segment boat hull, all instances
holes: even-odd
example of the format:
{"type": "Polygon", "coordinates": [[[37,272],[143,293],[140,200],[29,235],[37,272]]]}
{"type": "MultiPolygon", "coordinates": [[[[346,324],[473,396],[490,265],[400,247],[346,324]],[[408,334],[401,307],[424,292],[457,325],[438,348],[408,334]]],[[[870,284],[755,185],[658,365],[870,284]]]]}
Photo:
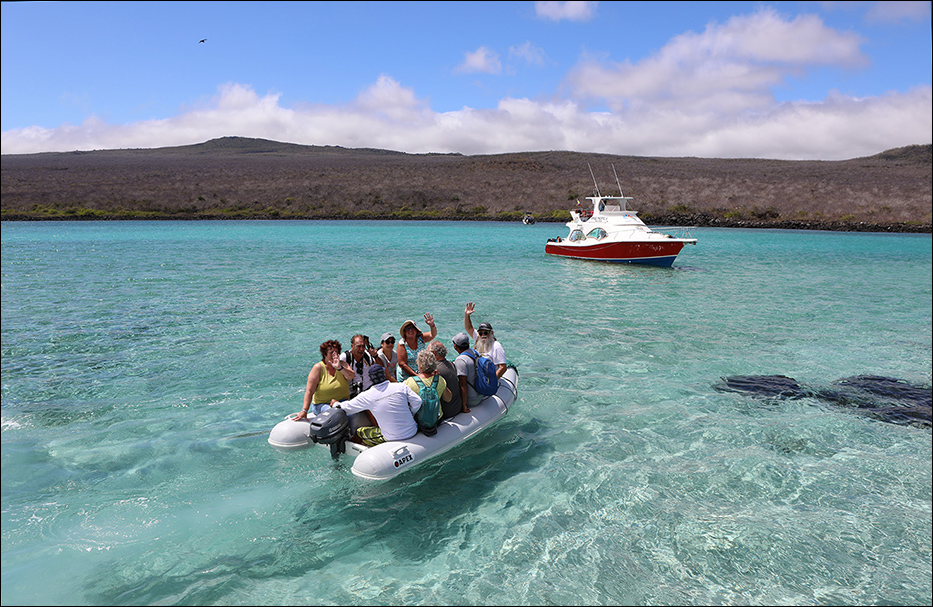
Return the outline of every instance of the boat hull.
{"type": "MultiPolygon", "coordinates": [[[[468,413],[461,413],[450,419],[444,419],[438,426],[437,433],[429,437],[419,432],[412,438],[402,441],[390,441],[371,447],[350,442],[346,442],[346,456],[355,457],[351,470],[354,475],[367,480],[387,480],[460,444],[493,424],[506,415],[509,408],[517,397],[517,370],[510,366],[500,379],[497,393],[484,399],[468,413]]],[[[295,421],[288,418],[275,426],[271,432],[268,441],[275,448],[285,451],[310,447],[313,443],[310,437],[310,420],[295,421]]]]}
{"type": "Polygon", "coordinates": [[[547,242],[545,250],[547,254],[566,257],[616,263],[631,263],[670,267],[686,243],[680,240],[671,239],[667,241],[639,242],[607,242],[588,244],[573,244],[568,241],[556,242],[547,242]]]}

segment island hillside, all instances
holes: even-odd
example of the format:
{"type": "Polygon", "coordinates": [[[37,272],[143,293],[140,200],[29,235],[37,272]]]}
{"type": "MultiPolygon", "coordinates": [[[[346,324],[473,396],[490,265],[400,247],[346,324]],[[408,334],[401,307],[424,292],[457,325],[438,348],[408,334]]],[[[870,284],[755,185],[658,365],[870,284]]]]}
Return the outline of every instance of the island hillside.
{"type": "Polygon", "coordinates": [[[914,232],[931,232],[931,145],[917,145],[885,151],[873,156],[840,161],[802,161],[644,157],[559,151],[464,156],[459,154],[410,154],[383,150],[301,145],[229,136],[195,145],[153,149],[2,155],[2,220],[80,219],[425,219],[518,221],[528,211],[539,221],[569,221],[568,209],[594,192],[593,170],[601,194],[619,194],[613,167],[625,195],[635,197],[631,207],[650,225],[666,225],[914,232]]]}

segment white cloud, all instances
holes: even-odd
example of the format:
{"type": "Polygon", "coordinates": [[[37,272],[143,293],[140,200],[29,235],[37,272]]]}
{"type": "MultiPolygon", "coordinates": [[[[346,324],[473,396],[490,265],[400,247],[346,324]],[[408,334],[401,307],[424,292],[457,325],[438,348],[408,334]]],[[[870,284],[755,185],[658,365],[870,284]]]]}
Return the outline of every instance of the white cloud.
{"type": "Polygon", "coordinates": [[[375,84],[362,92],[356,99],[356,107],[361,113],[379,115],[400,122],[414,120],[430,111],[427,103],[417,99],[412,89],[403,87],[395,80],[385,75],[381,75],[375,84]]]}
{"type": "Polygon", "coordinates": [[[544,65],[546,58],[545,51],[541,48],[534,45],[528,40],[524,44],[510,47],[509,52],[509,57],[519,59],[531,65],[544,65]]]}
{"type": "MultiPolygon", "coordinates": [[[[779,104],[771,89],[813,65],[853,66],[864,61],[857,36],[832,30],[813,16],[784,21],[771,11],[708,26],[704,32],[679,35],[656,54],[637,63],[621,62],[607,65],[586,57],[567,77],[574,93],[567,99],[537,100],[506,97],[493,108],[436,112],[410,88],[383,74],[346,106],[306,105],[283,107],[280,93],[257,94],[251,87],[233,82],[219,87],[216,97],[197,107],[185,108],[172,118],[116,126],[93,116],[80,125],[65,124],[57,128],[25,128],[2,132],[2,154],[187,145],[225,136],[254,137],[301,144],[381,148],[413,153],[442,152],[481,154],[546,150],[568,150],[649,156],[749,157],[784,159],[842,159],[874,154],[890,148],[930,142],[933,131],[933,89],[928,85],[875,97],[857,98],[833,92],[820,99],[779,104]],[[611,111],[591,111],[586,101],[595,98],[611,111]]],[[[494,53],[480,47],[468,62],[478,70],[501,69],[494,53]]],[[[536,49],[529,44],[514,49],[513,56],[537,57],[536,49]]]]}
{"type": "Polygon", "coordinates": [[[808,65],[859,66],[866,61],[859,49],[860,39],[853,34],[841,33],[826,27],[818,17],[806,14],[789,21],[781,19],[773,10],[764,10],[751,16],[735,17],[723,24],[711,24],[700,34],[691,32],[677,36],[656,54],[634,65],[626,61],[605,66],[592,59],[585,59],[567,76],[575,97],[582,99],[597,99],[619,109],[631,104],[654,104],[677,105],[689,103],[702,108],[720,107],[723,112],[733,112],[742,108],[755,109],[774,102],[770,90],[792,76],[800,76],[808,65]]]}
{"type": "Polygon", "coordinates": [[[589,21],[594,15],[598,2],[592,1],[567,1],[563,2],[555,1],[537,1],[535,4],[536,15],[541,18],[554,21],[568,20],[571,21],[589,21]]]}
{"type": "Polygon", "coordinates": [[[464,62],[455,70],[459,72],[499,74],[502,69],[501,63],[496,53],[487,47],[481,46],[476,51],[464,53],[465,57],[464,62]]]}
{"type": "Polygon", "coordinates": [[[526,99],[503,99],[494,110],[465,109],[442,113],[433,112],[409,90],[387,77],[382,77],[347,107],[312,106],[296,109],[280,107],[278,94],[259,96],[243,85],[224,85],[210,107],[199,108],[170,119],[146,121],[128,125],[109,125],[93,117],[79,126],[67,125],[54,129],[19,129],[2,133],[3,154],[81,150],[173,146],[202,142],[214,138],[236,135],[303,144],[383,148],[413,153],[442,152],[481,154],[542,150],[574,150],[619,154],[653,156],[752,157],[787,159],[842,159],[874,154],[892,147],[931,142],[933,91],[929,86],[862,100],[835,93],[820,103],[787,103],[726,119],[720,113],[687,107],[646,105],[616,113],[587,111],[573,101],[545,103],[526,99]]]}

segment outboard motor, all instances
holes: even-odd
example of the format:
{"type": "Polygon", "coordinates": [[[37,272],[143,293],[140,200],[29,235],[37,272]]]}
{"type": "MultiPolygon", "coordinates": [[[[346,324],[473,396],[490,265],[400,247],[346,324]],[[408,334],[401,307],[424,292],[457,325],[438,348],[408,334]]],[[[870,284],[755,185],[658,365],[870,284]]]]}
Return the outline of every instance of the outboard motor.
{"type": "Polygon", "coordinates": [[[346,412],[336,407],[329,407],[310,420],[310,438],[312,442],[330,445],[331,454],[333,459],[337,459],[339,454],[346,452],[345,444],[349,437],[349,418],[346,412]]]}

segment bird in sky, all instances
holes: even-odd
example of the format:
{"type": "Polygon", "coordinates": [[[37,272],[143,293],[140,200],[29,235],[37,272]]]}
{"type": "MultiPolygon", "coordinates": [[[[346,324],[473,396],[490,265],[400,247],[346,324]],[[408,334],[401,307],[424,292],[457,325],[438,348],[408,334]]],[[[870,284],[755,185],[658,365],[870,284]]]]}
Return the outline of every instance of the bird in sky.
{"type": "Polygon", "coordinates": [[[202,39],[198,42],[201,43],[205,43],[206,41],[206,39],[202,39]]]}

